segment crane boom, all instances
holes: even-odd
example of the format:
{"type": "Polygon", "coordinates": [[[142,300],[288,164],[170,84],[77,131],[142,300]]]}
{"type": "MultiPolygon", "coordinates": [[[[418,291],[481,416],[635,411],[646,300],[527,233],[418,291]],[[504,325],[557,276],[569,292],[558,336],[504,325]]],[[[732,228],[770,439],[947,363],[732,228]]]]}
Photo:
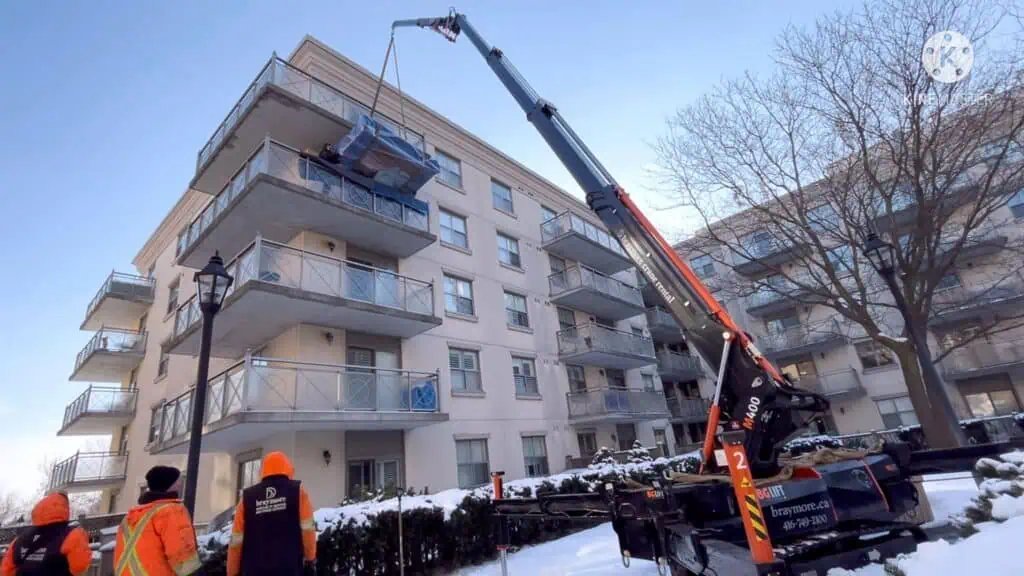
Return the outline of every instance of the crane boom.
{"type": "Polygon", "coordinates": [[[725,430],[745,430],[744,444],[753,477],[770,476],[778,471],[777,456],[781,445],[817,414],[828,410],[828,401],[822,396],[793,387],[773,364],[758,351],[751,338],[732,318],[721,304],[655,228],[566,121],[554,105],[540,97],[501,51],[487,42],[462,14],[453,10],[448,16],[394,21],[392,28],[413,26],[435,30],[453,43],[462,32],[469,39],[586,195],[587,202],[660,296],[666,309],[681,327],[689,347],[698,353],[709,366],[720,367],[720,397],[711,410],[704,456],[707,461],[721,411],[725,430]],[[723,337],[732,340],[731,346],[723,346],[723,337]]]}

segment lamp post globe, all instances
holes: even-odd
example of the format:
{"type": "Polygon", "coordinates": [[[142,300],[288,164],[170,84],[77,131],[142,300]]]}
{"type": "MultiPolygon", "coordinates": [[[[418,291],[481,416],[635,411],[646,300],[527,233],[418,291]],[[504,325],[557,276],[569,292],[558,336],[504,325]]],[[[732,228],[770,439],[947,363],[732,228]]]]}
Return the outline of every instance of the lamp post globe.
{"type": "Polygon", "coordinates": [[[873,268],[880,274],[885,275],[892,274],[895,270],[895,260],[894,247],[889,243],[881,239],[876,233],[872,231],[866,236],[863,248],[863,253],[871,263],[873,268]]]}
{"type": "Polygon", "coordinates": [[[196,297],[203,317],[196,383],[192,399],[192,415],[186,473],[184,504],[190,515],[194,517],[194,512],[197,489],[199,460],[201,452],[202,432],[205,415],[206,399],[214,316],[218,313],[225,297],[234,279],[225,269],[223,260],[216,251],[206,265],[194,274],[197,293],[196,297]]]}

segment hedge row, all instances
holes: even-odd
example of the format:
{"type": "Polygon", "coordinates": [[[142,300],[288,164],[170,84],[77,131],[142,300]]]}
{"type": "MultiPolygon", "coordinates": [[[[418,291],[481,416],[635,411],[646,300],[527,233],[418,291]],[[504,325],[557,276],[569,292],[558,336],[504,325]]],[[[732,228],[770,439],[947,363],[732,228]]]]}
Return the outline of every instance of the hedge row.
{"type": "MultiPolygon", "coordinates": [[[[428,574],[451,571],[460,568],[496,559],[496,544],[491,513],[491,487],[469,491],[455,509],[447,515],[440,506],[403,509],[403,544],[408,574],[428,574]]],[[[392,510],[370,515],[360,523],[353,518],[344,518],[329,526],[319,526],[316,574],[321,576],[354,574],[372,576],[398,575],[398,512],[392,510]]],[[[593,492],[606,482],[620,483],[626,478],[644,482],[668,469],[683,472],[696,472],[700,461],[692,457],[651,460],[640,455],[633,462],[621,465],[598,461],[581,474],[557,475],[541,482],[518,483],[510,482],[505,488],[505,497],[530,497],[551,494],[576,494],[593,492]]],[[[515,547],[537,544],[564,536],[596,524],[555,520],[510,522],[511,545],[515,547]]],[[[218,576],[226,573],[226,537],[209,538],[203,546],[204,574],[218,576]]]]}

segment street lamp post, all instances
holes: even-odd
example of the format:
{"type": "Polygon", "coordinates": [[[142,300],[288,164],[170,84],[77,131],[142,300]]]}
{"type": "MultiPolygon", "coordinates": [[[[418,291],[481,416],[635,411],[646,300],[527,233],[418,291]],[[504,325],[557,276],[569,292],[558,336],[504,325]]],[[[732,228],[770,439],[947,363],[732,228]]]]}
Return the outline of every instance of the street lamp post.
{"type": "Polygon", "coordinates": [[[927,396],[935,400],[930,405],[935,409],[931,414],[937,417],[936,432],[942,431],[943,438],[929,438],[930,441],[950,445],[938,446],[932,448],[963,446],[965,442],[959,422],[941,378],[930,355],[926,335],[920,333],[911,318],[906,300],[896,281],[895,247],[881,239],[875,232],[870,232],[864,241],[863,252],[874,268],[886,283],[904,320],[907,332],[914,346],[927,396]]]}
{"type": "Polygon", "coordinates": [[[216,251],[204,268],[194,274],[197,292],[197,298],[202,315],[201,341],[196,383],[192,401],[192,411],[191,430],[187,462],[184,504],[190,515],[194,517],[194,511],[197,488],[198,473],[206,399],[213,323],[214,317],[219,311],[227,291],[233,282],[233,277],[227,273],[222,259],[216,251]]]}

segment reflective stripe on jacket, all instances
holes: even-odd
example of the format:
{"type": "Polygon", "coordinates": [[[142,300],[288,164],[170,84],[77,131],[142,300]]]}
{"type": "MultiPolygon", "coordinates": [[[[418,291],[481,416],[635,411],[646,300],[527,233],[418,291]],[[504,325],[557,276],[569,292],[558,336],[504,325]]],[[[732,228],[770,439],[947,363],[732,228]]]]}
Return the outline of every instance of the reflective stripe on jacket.
{"type": "Polygon", "coordinates": [[[183,576],[191,574],[200,568],[195,534],[189,514],[180,501],[164,499],[134,507],[126,516],[118,530],[114,558],[115,576],[183,576]]]}

